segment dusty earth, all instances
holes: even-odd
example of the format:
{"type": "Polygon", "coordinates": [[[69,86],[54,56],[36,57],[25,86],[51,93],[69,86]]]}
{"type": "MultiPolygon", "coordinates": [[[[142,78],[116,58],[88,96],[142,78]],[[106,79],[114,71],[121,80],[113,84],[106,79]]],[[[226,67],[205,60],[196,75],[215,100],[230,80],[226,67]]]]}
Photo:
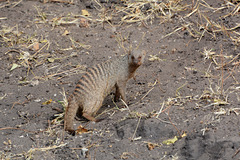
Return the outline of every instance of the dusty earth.
{"type": "Polygon", "coordinates": [[[104,159],[108,160],[117,159],[139,159],[144,160],[155,159],[220,160],[240,159],[240,83],[240,55],[239,49],[240,41],[240,18],[239,1],[204,0],[182,1],[178,0],[150,1],[121,1],[111,0],[91,1],[33,0],[7,1],[1,0],[0,5],[0,121],[0,159],[104,159]],[[64,105],[68,96],[74,89],[76,83],[87,67],[125,54],[129,48],[137,48],[148,52],[144,63],[138,70],[136,80],[129,80],[127,90],[128,108],[121,102],[113,103],[113,93],[107,97],[98,115],[103,120],[97,123],[89,122],[79,116],[75,121],[75,128],[82,124],[83,128],[75,137],[63,131],[63,125],[64,105]]]}

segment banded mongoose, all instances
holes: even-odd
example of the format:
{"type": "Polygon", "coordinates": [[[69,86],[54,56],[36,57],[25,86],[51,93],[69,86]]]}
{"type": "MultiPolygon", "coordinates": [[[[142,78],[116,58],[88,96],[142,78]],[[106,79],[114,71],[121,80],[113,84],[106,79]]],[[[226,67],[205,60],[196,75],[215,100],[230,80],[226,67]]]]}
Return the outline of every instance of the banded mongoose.
{"type": "Polygon", "coordinates": [[[68,105],[65,112],[64,123],[64,129],[74,135],[75,133],[73,126],[74,117],[75,117],[77,113],[89,120],[97,122],[99,120],[94,118],[95,114],[100,108],[104,99],[111,91],[115,86],[116,90],[114,100],[117,101],[121,95],[122,100],[126,102],[126,94],[125,96],[126,88],[126,84],[129,79],[133,77],[135,72],[139,66],[143,63],[145,55],[146,55],[145,51],[133,50],[135,51],[129,51],[129,53],[115,60],[110,60],[103,63],[99,64],[94,67],[87,69],[86,73],[82,77],[77,84],[73,94],[69,96],[68,101],[68,105]]]}

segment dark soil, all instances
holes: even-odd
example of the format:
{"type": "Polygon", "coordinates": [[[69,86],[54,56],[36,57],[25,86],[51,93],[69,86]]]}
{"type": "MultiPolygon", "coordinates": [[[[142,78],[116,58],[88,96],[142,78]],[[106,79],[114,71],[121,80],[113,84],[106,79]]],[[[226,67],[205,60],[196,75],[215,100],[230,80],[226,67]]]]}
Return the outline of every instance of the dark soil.
{"type": "MultiPolygon", "coordinates": [[[[179,3],[175,1],[151,2],[158,6],[165,3],[164,13],[159,10],[153,17],[140,21],[127,23],[123,18],[127,13],[120,11],[118,7],[126,7],[126,1],[102,1],[98,4],[94,1],[45,1],[31,0],[21,1],[1,1],[0,2],[0,130],[0,159],[104,159],[108,160],[117,159],[127,159],[156,160],[160,159],[215,160],[240,159],[240,83],[240,52],[239,1],[218,0],[198,1],[184,1],[179,3]],[[147,52],[144,64],[138,69],[136,79],[128,81],[127,94],[129,111],[121,102],[113,103],[113,93],[107,97],[97,117],[104,119],[97,123],[89,122],[80,117],[75,120],[75,128],[80,125],[89,131],[72,136],[63,131],[63,125],[64,99],[63,92],[68,97],[74,89],[77,82],[87,67],[124,55],[131,46],[147,52]],[[178,140],[167,145],[164,141],[173,139],[176,135],[178,140]],[[89,13],[88,17],[81,16],[84,9],[89,13]],[[186,6],[179,11],[173,7],[186,6]]],[[[148,3],[138,10],[131,13],[141,12],[146,15],[152,4],[148,3]]]]}

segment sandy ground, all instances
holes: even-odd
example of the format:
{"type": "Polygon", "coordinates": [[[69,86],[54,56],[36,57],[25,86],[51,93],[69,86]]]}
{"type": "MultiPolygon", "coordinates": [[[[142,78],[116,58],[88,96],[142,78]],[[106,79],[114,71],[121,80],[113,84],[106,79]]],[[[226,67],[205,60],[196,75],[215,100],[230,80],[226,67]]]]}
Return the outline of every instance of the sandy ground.
{"type": "Polygon", "coordinates": [[[159,2],[150,1],[146,2],[117,1],[111,0],[107,2],[103,0],[98,3],[94,1],[73,1],[48,0],[9,1],[0,1],[0,149],[0,155],[1,159],[122,159],[157,160],[161,159],[198,160],[219,160],[240,159],[240,123],[239,119],[240,107],[240,72],[239,68],[240,56],[239,47],[240,41],[239,12],[239,2],[235,1],[219,0],[172,1],[166,0],[159,2]],[[81,124],[85,129],[74,137],[63,131],[64,101],[73,91],[77,82],[87,67],[124,55],[130,47],[138,48],[147,52],[144,64],[138,69],[136,79],[128,82],[127,90],[128,110],[122,102],[113,103],[113,93],[107,97],[97,117],[104,118],[101,122],[95,123],[87,121],[81,117],[74,120],[75,128],[81,124]]]}

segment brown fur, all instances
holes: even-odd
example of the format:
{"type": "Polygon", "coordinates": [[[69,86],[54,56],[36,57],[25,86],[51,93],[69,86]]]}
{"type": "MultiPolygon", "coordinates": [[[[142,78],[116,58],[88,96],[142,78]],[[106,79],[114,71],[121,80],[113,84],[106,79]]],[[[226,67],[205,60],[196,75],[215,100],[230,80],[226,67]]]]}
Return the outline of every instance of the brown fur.
{"type": "Polygon", "coordinates": [[[89,68],[79,81],[73,93],[68,100],[68,106],[65,113],[64,122],[64,129],[68,131],[73,134],[76,134],[73,128],[73,124],[74,118],[77,112],[87,119],[91,121],[99,121],[93,117],[100,108],[104,99],[111,91],[115,86],[116,90],[115,97],[114,99],[117,100],[121,97],[126,103],[126,94],[125,96],[126,88],[126,84],[129,79],[133,77],[136,70],[143,62],[145,55],[145,51],[141,52],[136,50],[128,54],[113,61],[109,61],[96,65],[95,67],[89,68]]]}

